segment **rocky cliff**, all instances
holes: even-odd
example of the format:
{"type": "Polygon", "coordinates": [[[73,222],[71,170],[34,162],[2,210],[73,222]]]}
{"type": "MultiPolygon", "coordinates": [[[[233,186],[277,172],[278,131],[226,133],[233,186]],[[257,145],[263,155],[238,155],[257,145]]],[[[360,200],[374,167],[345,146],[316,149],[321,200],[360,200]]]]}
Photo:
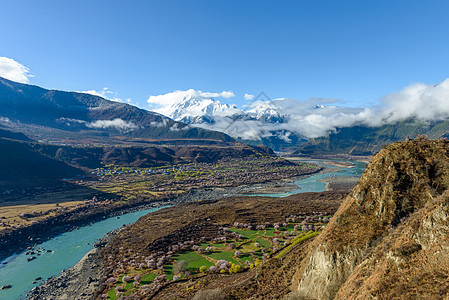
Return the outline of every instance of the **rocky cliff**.
{"type": "Polygon", "coordinates": [[[420,139],[412,141],[396,143],[386,147],[373,158],[358,184],[345,200],[325,230],[312,242],[307,250],[308,254],[300,264],[293,281],[294,287],[297,291],[293,294],[294,298],[315,299],[361,299],[372,298],[376,299],[413,298],[420,296],[439,298],[448,293],[449,259],[448,219],[449,203],[449,142],[444,140],[432,141],[420,139]]]}

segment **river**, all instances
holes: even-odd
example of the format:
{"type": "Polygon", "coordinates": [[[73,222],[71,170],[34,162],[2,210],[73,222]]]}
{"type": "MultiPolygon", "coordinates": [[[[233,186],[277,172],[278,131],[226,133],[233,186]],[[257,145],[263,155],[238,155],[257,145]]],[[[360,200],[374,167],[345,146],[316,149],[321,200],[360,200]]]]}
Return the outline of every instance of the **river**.
{"type": "MultiPolygon", "coordinates": [[[[128,224],[136,222],[140,217],[163,208],[161,207],[124,214],[119,217],[112,217],[95,223],[60,235],[39,245],[34,251],[40,250],[39,255],[28,255],[24,252],[9,257],[0,263],[0,286],[8,284],[12,285],[12,289],[0,290],[0,299],[24,299],[27,292],[47,278],[59,275],[63,269],[69,268],[76,264],[86,253],[93,249],[94,244],[107,233],[115,229],[119,228],[124,224],[128,224]],[[28,263],[27,259],[33,256],[38,258],[29,262],[28,263]],[[33,281],[40,276],[42,279],[33,284],[33,281]],[[46,251],[51,249],[51,253],[46,251]]],[[[327,168],[336,170],[332,172],[316,174],[294,182],[299,188],[286,193],[264,194],[251,195],[254,196],[262,196],[283,197],[298,193],[311,192],[319,192],[324,191],[326,185],[318,180],[332,176],[355,177],[360,177],[365,168],[366,164],[362,162],[353,162],[356,167],[348,168],[342,168],[327,164],[325,161],[314,160],[310,162],[322,165],[327,168]]]]}
{"type": "Polygon", "coordinates": [[[86,253],[93,249],[95,243],[107,233],[122,226],[128,224],[136,222],[140,217],[163,208],[161,207],[124,214],[118,217],[112,217],[65,233],[43,243],[34,249],[34,251],[45,249],[40,251],[39,256],[35,255],[27,255],[23,252],[19,254],[11,256],[1,262],[0,267],[0,286],[8,284],[12,285],[12,289],[0,290],[0,299],[10,300],[15,299],[25,299],[25,294],[42,281],[39,281],[35,284],[31,283],[40,277],[44,280],[50,277],[59,275],[63,269],[69,268],[76,264],[86,253]],[[27,259],[33,256],[38,258],[28,262],[27,259]],[[50,249],[53,252],[45,252],[50,249]]]}
{"type": "Polygon", "coordinates": [[[309,192],[318,192],[325,191],[325,183],[319,181],[325,178],[334,176],[337,177],[361,177],[362,174],[366,167],[366,163],[362,162],[354,161],[346,161],[354,164],[354,167],[341,167],[333,165],[326,163],[330,161],[312,160],[310,161],[302,160],[302,162],[308,162],[320,165],[329,169],[336,169],[332,172],[321,173],[304,178],[293,182],[298,188],[294,190],[284,193],[255,194],[250,195],[253,196],[283,197],[289,196],[295,194],[309,192]]]}

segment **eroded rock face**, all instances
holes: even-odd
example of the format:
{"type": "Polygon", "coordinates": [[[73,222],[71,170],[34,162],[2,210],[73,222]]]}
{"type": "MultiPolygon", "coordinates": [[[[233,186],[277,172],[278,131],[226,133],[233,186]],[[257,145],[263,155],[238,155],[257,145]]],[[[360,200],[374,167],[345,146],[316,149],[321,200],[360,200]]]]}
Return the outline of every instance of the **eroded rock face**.
{"type": "MultiPolygon", "coordinates": [[[[309,299],[333,299],[338,294],[340,299],[346,299],[339,291],[350,277],[354,276],[355,272],[383,243],[398,227],[407,226],[406,221],[421,211],[428,211],[428,207],[448,189],[449,183],[449,141],[437,141],[415,140],[415,141],[396,143],[387,147],[375,156],[363,175],[359,183],[345,200],[325,230],[310,246],[310,253],[301,263],[293,282],[300,294],[309,299]]],[[[428,241],[437,239],[430,229],[421,233],[421,238],[415,237],[413,241],[407,241],[409,249],[404,251],[418,252],[427,246],[422,240],[428,241]]],[[[436,227],[436,222],[428,220],[426,224],[430,228],[436,227]]],[[[397,264],[400,260],[391,255],[389,259],[397,264]]],[[[444,214],[435,212],[435,216],[444,219],[444,214]]],[[[361,281],[356,284],[361,285],[361,281]]]]}
{"type": "Polygon", "coordinates": [[[342,285],[353,271],[357,260],[360,254],[360,250],[352,249],[348,247],[342,253],[338,252],[332,253],[323,249],[316,249],[310,256],[309,262],[303,273],[302,278],[298,287],[298,290],[302,291],[311,298],[322,299],[332,299],[342,285]]]}
{"type": "Polygon", "coordinates": [[[449,193],[446,192],[443,196],[438,197],[416,212],[396,228],[392,230],[389,234],[356,268],[339,290],[335,298],[340,299],[413,299],[419,297],[423,299],[447,299],[449,288],[448,280],[449,276],[449,193]]]}

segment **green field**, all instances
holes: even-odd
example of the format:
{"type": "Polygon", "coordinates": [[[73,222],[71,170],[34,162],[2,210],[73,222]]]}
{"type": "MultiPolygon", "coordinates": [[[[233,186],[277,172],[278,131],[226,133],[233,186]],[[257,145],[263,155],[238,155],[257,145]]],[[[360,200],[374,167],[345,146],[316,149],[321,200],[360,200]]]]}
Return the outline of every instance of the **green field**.
{"type": "Polygon", "coordinates": [[[119,279],[108,292],[108,299],[117,299],[115,288],[120,285],[124,288],[122,292],[125,296],[136,290],[132,282],[124,283],[121,281],[124,275],[128,275],[133,276],[139,274],[143,277],[137,287],[151,283],[158,275],[165,274],[168,280],[172,280],[175,275],[181,278],[185,276],[184,272],[189,271],[192,275],[201,274],[199,270],[202,266],[206,266],[208,273],[209,267],[214,266],[218,260],[224,260],[236,265],[240,265],[242,271],[247,269],[246,261],[250,262],[252,267],[257,266],[263,258],[262,248],[266,248],[266,253],[270,258],[273,254],[273,248],[277,248],[276,257],[281,257],[287,253],[296,245],[312,237],[316,236],[319,233],[311,231],[307,233],[295,232],[296,237],[290,237],[290,242],[285,247],[283,243],[289,239],[283,233],[293,231],[296,224],[289,224],[284,231],[276,231],[272,228],[268,228],[264,230],[253,230],[234,228],[230,228],[230,231],[241,235],[245,238],[238,240],[228,238],[227,243],[204,242],[198,245],[204,251],[201,253],[197,250],[190,249],[174,254],[168,264],[164,264],[164,271],[148,269],[137,269],[132,272],[123,275],[119,279]],[[185,262],[182,269],[176,266],[181,260],[185,262]],[[279,244],[273,243],[273,238],[279,239],[279,244]],[[236,258],[235,253],[236,250],[240,251],[240,256],[236,258]],[[212,247],[211,251],[205,252],[206,247],[212,247]],[[231,242],[236,246],[233,250],[230,246],[231,242]],[[254,244],[259,242],[260,246],[254,244]]]}

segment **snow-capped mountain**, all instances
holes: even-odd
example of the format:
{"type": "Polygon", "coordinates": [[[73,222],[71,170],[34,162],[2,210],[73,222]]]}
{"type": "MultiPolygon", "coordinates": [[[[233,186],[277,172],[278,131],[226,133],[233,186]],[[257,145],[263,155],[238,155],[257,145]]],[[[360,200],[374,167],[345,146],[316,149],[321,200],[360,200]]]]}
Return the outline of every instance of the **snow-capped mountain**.
{"type": "Polygon", "coordinates": [[[276,105],[276,100],[271,101],[256,101],[247,106],[247,112],[246,110],[247,115],[254,119],[268,123],[284,123],[288,117],[288,116],[280,107],[276,105]]]}
{"type": "Polygon", "coordinates": [[[230,104],[225,104],[214,98],[203,96],[199,93],[197,93],[187,91],[182,93],[180,92],[175,94],[176,98],[174,101],[172,96],[170,102],[166,102],[163,106],[156,111],[175,120],[190,124],[191,126],[220,131],[228,134],[236,139],[255,144],[264,144],[278,150],[281,145],[290,145],[295,144],[302,139],[296,134],[282,127],[282,124],[288,121],[289,116],[283,112],[281,108],[276,105],[276,101],[256,101],[242,109],[230,104]]]}
{"type": "Polygon", "coordinates": [[[232,104],[225,104],[216,99],[197,95],[187,94],[178,100],[155,111],[176,120],[190,124],[215,123],[219,118],[229,118],[235,120],[255,120],[267,123],[282,123],[288,117],[275,103],[275,101],[255,101],[249,105],[245,106],[245,110],[240,109],[232,104]]]}
{"type": "Polygon", "coordinates": [[[165,107],[156,111],[161,113],[177,121],[180,121],[189,124],[210,123],[214,123],[214,119],[218,117],[219,118],[238,116],[246,113],[234,105],[224,104],[217,100],[216,99],[190,95],[186,95],[183,99],[165,107]]]}

